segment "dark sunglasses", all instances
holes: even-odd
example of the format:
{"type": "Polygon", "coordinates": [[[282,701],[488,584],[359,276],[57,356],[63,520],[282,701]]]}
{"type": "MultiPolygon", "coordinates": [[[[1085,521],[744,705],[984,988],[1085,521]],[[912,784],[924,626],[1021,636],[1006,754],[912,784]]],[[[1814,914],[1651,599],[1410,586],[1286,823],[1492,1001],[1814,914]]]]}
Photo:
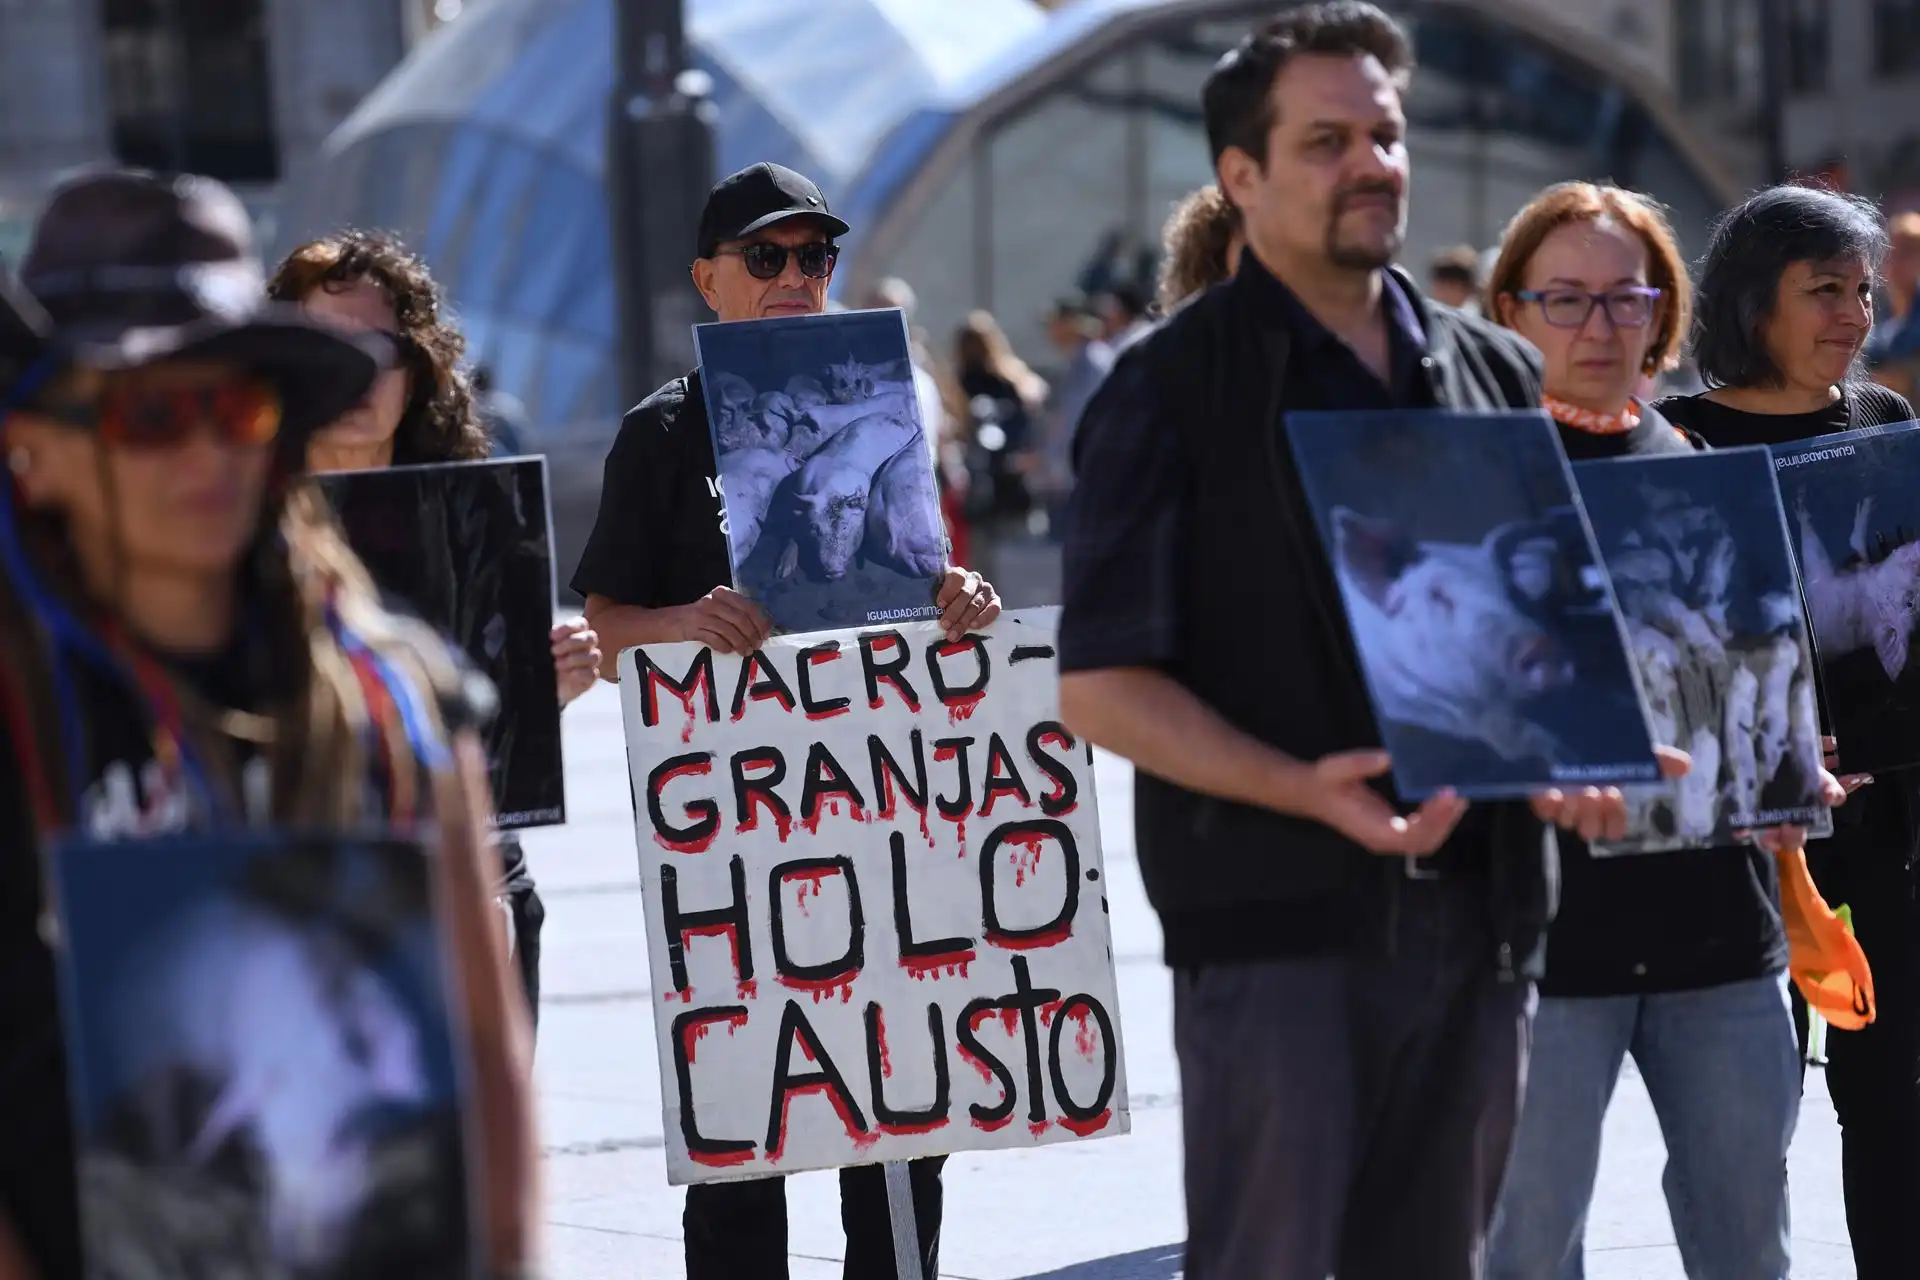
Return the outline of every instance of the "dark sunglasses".
{"type": "Polygon", "coordinates": [[[95,405],[47,404],[36,406],[35,412],[72,426],[95,430],[106,445],[135,449],[177,448],[201,429],[210,429],[219,442],[231,448],[263,445],[276,437],[282,421],[282,402],[275,387],[258,379],[244,379],[215,385],[166,388],[144,387],[110,387],[95,405]]]}
{"type": "Polygon", "coordinates": [[[824,279],[832,275],[840,250],[836,243],[809,243],[790,250],[787,246],[762,241],[750,243],[738,248],[720,249],[715,253],[739,256],[751,276],[764,281],[778,278],[785,270],[790,254],[797,259],[802,274],[809,279],[824,279]]]}

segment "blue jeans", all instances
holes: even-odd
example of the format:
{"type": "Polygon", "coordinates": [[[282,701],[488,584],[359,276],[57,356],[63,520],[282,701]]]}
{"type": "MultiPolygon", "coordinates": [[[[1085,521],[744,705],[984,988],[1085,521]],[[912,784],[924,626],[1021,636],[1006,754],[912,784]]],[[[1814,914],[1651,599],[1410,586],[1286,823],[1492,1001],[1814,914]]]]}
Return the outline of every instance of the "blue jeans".
{"type": "Polygon", "coordinates": [[[1785,1163],[1800,1104],[1800,1063],[1784,973],[1710,988],[1645,996],[1541,999],[1520,1120],[1490,1239],[1488,1280],[1584,1280],[1584,1232],[1598,1164],[1603,1121],[1624,1057],[1630,1051],[1649,1091],[1669,1153],[1662,1181],[1685,1271],[1691,1280],[1786,1280],[1789,1264],[1789,1213],[1785,1163]]]}

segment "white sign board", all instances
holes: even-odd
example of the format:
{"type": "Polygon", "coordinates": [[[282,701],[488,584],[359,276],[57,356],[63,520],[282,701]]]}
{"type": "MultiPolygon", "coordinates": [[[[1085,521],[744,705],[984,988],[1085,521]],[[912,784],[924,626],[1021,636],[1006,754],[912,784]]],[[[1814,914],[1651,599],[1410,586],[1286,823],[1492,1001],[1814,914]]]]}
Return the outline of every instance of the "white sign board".
{"type": "Polygon", "coordinates": [[[1090,749],[1058,721],[1053,609],[1007,614],[990,630],[949,645],[935,623],[781,637],[745,660],[684,643],[626,650],[619,662],[654,991],[670,1182],[680,1184],[1114,1135],[1130,1129],[1090,749]]]}

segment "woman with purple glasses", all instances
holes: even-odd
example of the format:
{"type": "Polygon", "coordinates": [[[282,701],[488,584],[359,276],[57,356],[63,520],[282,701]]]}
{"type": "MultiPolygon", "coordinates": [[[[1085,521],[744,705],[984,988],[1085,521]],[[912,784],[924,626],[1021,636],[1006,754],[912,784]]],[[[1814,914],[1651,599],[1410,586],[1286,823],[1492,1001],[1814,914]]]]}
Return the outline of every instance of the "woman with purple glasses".
{"type": "MultiPolygon", "coordinates": [[[[1751,846],[1597,858],[1578,836],[1561,832],[1562,900],[1548,937],[1532,1051],[1514,1149],[1491,1232],[1487,1275],[1494,1280],[1579,1280],[1584,1274],[1583,1237],[1599,1159],[1603,1121],[1625,1058],[1631,1054],[1654,1104],[1669,1154],[1663,1182],[1683,1263],[1691,1280],[1785,1280],[1789,1269],[1785,1155],[1797,1119],[1800,1085],[1774,854],[1751,846]]],[[[1672,367],[1688,325],[1691,299],[1686,270],[1662,211],[1640,194],[1586,183],[1565,183],[1545,190],[1510,222],[1488,286],[1487,312],[1531,341],[1544,356],[1543,400],[1571,459],[1688,452],[1703,445],[1634,397],[1642,380],[1672,367]]]]}

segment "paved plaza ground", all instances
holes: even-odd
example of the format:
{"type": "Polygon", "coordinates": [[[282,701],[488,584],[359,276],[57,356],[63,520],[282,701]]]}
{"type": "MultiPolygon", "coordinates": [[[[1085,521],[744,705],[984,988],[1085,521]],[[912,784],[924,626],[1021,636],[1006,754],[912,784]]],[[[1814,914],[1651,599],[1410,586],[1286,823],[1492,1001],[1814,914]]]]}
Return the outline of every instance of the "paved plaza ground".
{"type": "MultiPolygon", "coordinates": [[[[558,1280],[676,1280],[684,1275],[680,1243],[681,1192],[666,1185],[660,1093],[630,800],[616,691],[602,684],[566,714],[569,826],[528,835],[526,844],[549,911],[544,937],[544,994],[537,1069],[548,1164],[550,1274],[558,1280]]],[[[1133,1123],[1131,1136],[1029,1151],[957,1155],[947,1166],[941,1275],[959,1280],[1174,1280],[1181,1273],[1180,1094],[1171,1038],[1170,983],[1159,958],[1160,932],[1141,887],[1131,840],[1131,772],[1123,763],[1102,758],[1098,778],[1133,1123]]],[[[1658,1179],[1665,1153],[1644,1089],[1629,1062],[1611,1113],[1588,1239],[1589,1280],[1683,1280],[1658,1179]]],[[[1840,1197],[1838,1136],[1822,1073],[1811,1069],[1792,1165],[1796,1279],[1852,1280],[1840,1197]]],[[[809,1173],[789,1180],[793,1280],[837,1278],[842,1247],[835,1178],[809,1173]]]]}

